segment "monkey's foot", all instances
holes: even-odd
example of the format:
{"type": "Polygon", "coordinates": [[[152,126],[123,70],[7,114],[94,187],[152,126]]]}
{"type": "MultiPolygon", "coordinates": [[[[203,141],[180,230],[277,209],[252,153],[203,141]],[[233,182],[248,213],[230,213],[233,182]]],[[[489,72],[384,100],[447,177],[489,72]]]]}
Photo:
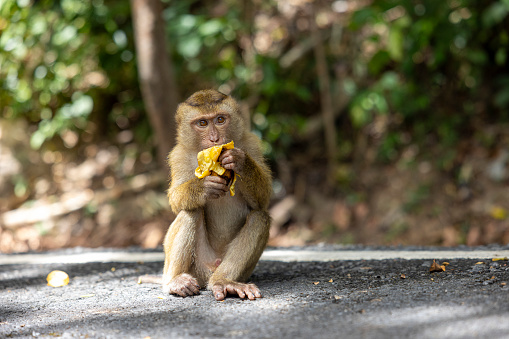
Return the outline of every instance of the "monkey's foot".
{"type": "Polygon", "coordinates": [[[253,284],[248,284],[225,280],[213,284],[212,289],[213,294],[217,301],[223,301],[228,294],[238,295],[241,298],[245,298],[247,295],[247,299],[254,300],[257,298],[261,298],[262,296],[257,286],[253,284]]]}
{"type": "Polygon", "coordinates": [[[179,275],[167,282],[165,278],[163,281],[163,291],[166,293],[175,294],[184,297],[190,296],[194,295],[199,294],[200,287],[197,280],[193,277],[186,273],[184,273],[179,275]]]}

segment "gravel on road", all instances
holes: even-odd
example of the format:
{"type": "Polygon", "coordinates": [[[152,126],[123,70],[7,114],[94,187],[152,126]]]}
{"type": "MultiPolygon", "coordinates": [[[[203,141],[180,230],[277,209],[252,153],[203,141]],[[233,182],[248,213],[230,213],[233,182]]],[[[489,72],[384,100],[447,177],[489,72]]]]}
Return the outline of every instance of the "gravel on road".
{"type": "MultiPolygon", "coordinates": [[[[264,298],[253,301],[229,298],[222,302],[215,301],[210,291],[203,290],[199,296],[183,298],[163,294],[160,286],[148,284],[137,285],[137,276],[145,274],[161,274],[162,262],[115,262],[28,264],[0,264],[0,338],[211,338],[215,337],[238,338],[503,338],[509,338],[509,261],[490,258],[472,258],[464,259],[451,255],[451,259],[441,258],[440,263],[446,262],[445,271],[430,273],[431,259],[338,260],[334,261],[260,261],[251,278],[263,292],[264,298]],[[61,270],[70,274],[70,284],[57,288],[46,286],[46,275],[53,270],[61,270]]],[[[97,252],[93,250],[79,249],[80,253],[97,252]]],[[[9,255],[1,255],[4,260],[9,255]]]]}

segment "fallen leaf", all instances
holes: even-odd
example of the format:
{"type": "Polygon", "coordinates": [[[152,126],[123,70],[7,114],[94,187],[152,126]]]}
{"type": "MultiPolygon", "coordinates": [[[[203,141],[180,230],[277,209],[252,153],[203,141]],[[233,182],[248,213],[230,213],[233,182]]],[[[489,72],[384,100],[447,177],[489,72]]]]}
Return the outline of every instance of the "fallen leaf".
{"type": "Polygon", "coordinates": [[[492,258],[492,261],[508,261],[509,259],[508,257],[500,257],[496,258],[492,258]]]}
{"type": "Polygon", "coordinates": [[[477,265],[486,264],[483,262],[479,262],[475,263],[475,265],[477,265]]]}
{"type": "Polygon", "coordinates": [[[504,220],[507,218],[508,214],[507,210],[499,206],[495,206],[491,209],[490,214],[494,219],[500,220],[504,220]]]}
{"type": "Polygon", "coordinates": [[[80,298],[87,298],[95,296],[95,294],[88,294],[84,295],[81,295],[80,298]]]}
{"type": "Polygon", "coordinates": [[[342,297],[344,296],[334,295],[334,299],[337,300],[344,298],[342,297]]]}
{"type": "Polygon", "coordinates": [[[442,262],[442,265],[447,266],[451,264],[448,262],[442,262]]]}
{"type": "Polygon", "coordinates": [[[432,264],[429,270],[431,272],[429,273],[436,272],[441,272],[445,271],[445,266],[438,263],[437,263],[435,259],[434,259],[432,264]]]}
{"type": "Polygon", "coordinates": [[[332,283],[333,281],[333,279],[330,279],[329,282],[332,283]]]}
{"type": "Polygon", "coordinates": [[[405,274],[401,274],[400,277],[402,279],[406,279],[406,275],[405,274]]]}
{"type": "Polygon", "coordinates": [[[69,277],[67,273],[62,271],[56,270],[54,270],[48,274],[47,279],[48,284],[46,285],[53,287],[61,287],[67,285],[69,282],[69,277]]]}
{"type": "Polygon", "coordinates": [[[500,286],[505,286],[508,284],[506,282],[502,282],[501,284],[500,282],[500,286]]]}
{"type": "Polygon", "coordinates": [[[320,283],[318,282],[313,282],[314,285],[318,285],[320,283]]]}
{"type": "Polygon", "coordinates": [[[115,272],[116,268],[114,267],[112,267],[111,270],[113,272],[115,272]]]}
{"type": "Polygon", "coordinates": [[[158,296],[159,299],[166,299],[166,297],[164,296],[158,296]]]}
{"type": "Polygon", "coordinates": [[[365,270],[369,270],[373,268],[371,267],[361,267],[360,269],[365,270]]]}

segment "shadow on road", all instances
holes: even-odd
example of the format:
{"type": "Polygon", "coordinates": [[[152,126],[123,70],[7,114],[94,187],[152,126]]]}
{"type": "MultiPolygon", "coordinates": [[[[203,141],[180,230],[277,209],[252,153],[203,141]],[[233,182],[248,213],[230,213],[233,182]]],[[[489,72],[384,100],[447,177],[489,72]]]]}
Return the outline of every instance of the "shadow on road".
{"type": "Polygon", "coordinates": [[[187,298],[163,295],[160,286],[148,284],[138,285],[135,277],[144,274],[160,274],[163,262],[141,263],[98,263],[59,265],[22,265],[0,266],[0,337],[69,336],[100,338],[236,337],[249,338],[321,338],[344,337],[383,338],[413,337],[426,338],[506,338],[509,331],[509,267],[507,261],[493,262],[489,260],[457,259],[450,260],[445,272],[429,273],[430,260],[391,260],[361,260],[322,262],[292,262],[262,261],[258,265],[251,279],[262,291],[264,298],[254,301],[229,298],[223,302],[215,301],[210,291],[204,291],[199,295],[187,298]],[[53,269],[65,270],[71,277],[70,285],[60,288],[46,287],[45,276],[53,269]]]}

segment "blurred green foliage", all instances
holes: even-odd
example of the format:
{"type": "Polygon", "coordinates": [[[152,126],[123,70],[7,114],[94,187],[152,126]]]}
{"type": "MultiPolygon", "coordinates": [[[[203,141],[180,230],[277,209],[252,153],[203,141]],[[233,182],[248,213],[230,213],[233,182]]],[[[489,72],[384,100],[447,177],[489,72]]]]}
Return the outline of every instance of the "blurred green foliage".
{"type": "MultiPolygon", "coordinates": [[[[342,97],[336,126],[339,136],[339,161],[351,158],[360,133],[375,138],[379,160],[394,161],[404,146],[410,143],[428,145],[431,140],[442,147],[453,148],[464,135],[471,136],[480,122],[509,122],[509,74],[506,66],[509,46],[508,20],[509,0],[481,2],[470,0],[426,1],[399,1],[376,0],[347,14],[341,13],[321,26],[330,74],[333,98],[342,97]]],[[[5,0],[0,3],[0,96],[2,116],[9,118],[23,118],[38,126],[32,133],[32,147],[39,148],[47,140],[68,130],[97,135],[118,133],[122,129],[133,128],[137,140],[147,140],[151,133],[142,111],[141,97],[138,88],[129,2],[64,0],[56,1],[5,0]]],[[[288,19],[272,1],[262,1],[255,4],[220,1],[211,7],[207,1],[164,1],[165,8],[162,14],[167,23],[168,44],[180,92],[185,96],[200,88],[219,88],[251,103],[253,128],[264,139],[266,153],[275,158],[287,156],[296,141],[303,139],[312,117],[320,115],[320,100],[312,48],[305,47],[310,35],[309,26],[301,23],[311,18],[305,8],[297,9],[299,15],[288,19]],[[287,66],[282,63],[292,48],[304,51],[287,66]]],[[[319,9],[319,13],[332,13],[341,1],[332,1],[319,9]]],[[[450,161],[443,157],[443,168],[450,168],[450,161]]]]}
{"type": "Polygon", "coordinates": [[[0,3],[0,97],[2,116],[8,118],[24,118],[38,126],[31,136],[31,146],[37,150],[46,140],[70,130],[96,132],[108,129],[107,119],[120,115],[128,115],[131,106],[140,106],[140,102],[131,104],[130,97],[135,97],[139,100],[135,68],[129,3],[113,2],[106,4],[101,0],[87,1],[73,0],[53,1],[5,0],[0,3]]]}
{"type": "Polygon", "coordinates": [[[452,147],[463,137],[470,137],[470,133],[479,127],[479,122],[509,122],[509,73],[506,66],[509,49],[509,33],[507,29],[509,5],[508,0],[483,2],[464,0],[450,0],[441,2],[389,1],[375,1],[369,6],[354,13],[349,26],[352,30],[363,33],[373,51],[360,56],[367,68],[365,84],[355,95],[350,104],[350,116],[355,126],[368,124],[378,116],[390,113],[394,117],[395,127],[389,130],[381,144],[380,151],[381,158],[390,158],[402,144],[410,142],[422,143],[431,137],[436,138],[436,142],[448,148],[452,147]],[[412,136],[411,140],[402,136],[409,131],[412,136]]]}

